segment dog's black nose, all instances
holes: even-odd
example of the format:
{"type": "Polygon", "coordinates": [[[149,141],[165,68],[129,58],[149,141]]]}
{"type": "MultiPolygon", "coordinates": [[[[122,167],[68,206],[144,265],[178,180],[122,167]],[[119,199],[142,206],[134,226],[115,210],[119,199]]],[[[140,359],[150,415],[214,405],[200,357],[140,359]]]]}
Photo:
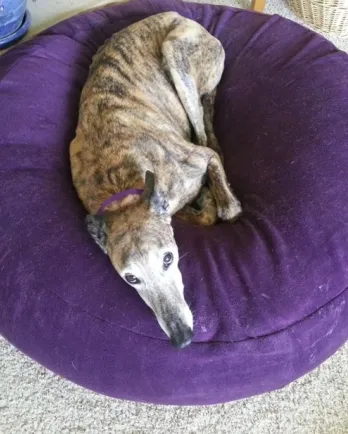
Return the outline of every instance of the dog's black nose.
{"type": "Polygon", "coordinates": [[[191,343],[193,336],[193,330],[190,328],[186,326],[180,326],[182,327],[177,327],[171,334],[170,336],[172,345],[176,348],[180,348],[181,349],[187,346],[191,343]]]}

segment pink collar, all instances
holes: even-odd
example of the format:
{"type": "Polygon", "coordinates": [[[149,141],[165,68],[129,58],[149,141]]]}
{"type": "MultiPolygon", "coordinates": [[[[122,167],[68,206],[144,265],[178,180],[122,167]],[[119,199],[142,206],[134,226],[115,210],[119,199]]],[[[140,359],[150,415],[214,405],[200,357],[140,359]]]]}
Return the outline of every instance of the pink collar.
{"type": "Polygon", "coordinates": [[[98,215],[102,214],[105,209],[106,208],[112,203],[116,201],[120,201],[127,197],[131,195],[141,195],[144,191],[140,189],[129,189],[115,194],[110,197],[106,200],[104,202],[99,209],[97,213],[97,215],[98,215]]]}

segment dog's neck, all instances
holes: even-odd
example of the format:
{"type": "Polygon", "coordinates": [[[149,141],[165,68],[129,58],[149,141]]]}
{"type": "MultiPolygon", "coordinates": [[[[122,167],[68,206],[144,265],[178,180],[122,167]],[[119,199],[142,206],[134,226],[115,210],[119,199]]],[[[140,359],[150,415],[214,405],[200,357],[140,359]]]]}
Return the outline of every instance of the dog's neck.
{"type": "Polygon", "coordinates": [[[132,188],[132,189],[125,190],[117,193],[111,196],[103,202],[96,214],[101,215],[105,210],[114,211],[129,205],[134,202],[139,200],[144,190],[132,188]]]}

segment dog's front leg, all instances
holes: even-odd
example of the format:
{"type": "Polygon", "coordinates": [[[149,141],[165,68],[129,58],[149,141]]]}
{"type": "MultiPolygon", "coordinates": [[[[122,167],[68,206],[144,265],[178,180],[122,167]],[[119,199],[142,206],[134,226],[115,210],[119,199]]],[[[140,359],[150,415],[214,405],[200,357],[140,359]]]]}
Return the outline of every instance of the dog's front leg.
{"type": "Polygon", "coordinates": [[[217,211],[216,204],[215,200],[211,191],[207,186],[203,186],[198,197],[194,202],[195,205],[198,205],[198,209],[192,204],[188,204],[184,206],[181,210],[176,213],[176,217],[189,222],[193,224],[200,225],[212,225],[216,223],[217,217],[217,211]]]}

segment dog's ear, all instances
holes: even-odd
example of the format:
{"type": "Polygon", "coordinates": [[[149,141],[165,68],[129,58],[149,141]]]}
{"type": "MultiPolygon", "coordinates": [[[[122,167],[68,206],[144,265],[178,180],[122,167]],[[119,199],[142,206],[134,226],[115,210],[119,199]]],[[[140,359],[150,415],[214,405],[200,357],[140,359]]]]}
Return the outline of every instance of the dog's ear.
{"type": "Polygon", "coordinates": [[[169,206],[168,202],[162,193],[155,190],[155,177],[153,173],[149,171],[146,171],[145,178],[145,187],[142,196],[143,199],[148,202],[151,208],[156,214],[163,215],[167,215],[169,206]]]}
{"type": "Polygon", "coordinates": [[[107,253],[106,245],[107,243],[106,224],[103,216],[99,215],[87,215],[85,219],[85,225],[88,231],[94,240],[99,246],[106,255],[107,253]]]}
{"type": "Polygon", "coordinates": [[[155,181],[155,177],[153,173],[149,171],[146,171],[145,178],[145,186],[142,195],[143,200],[147,201],[149,202],[154,191],[155,181]]]}

